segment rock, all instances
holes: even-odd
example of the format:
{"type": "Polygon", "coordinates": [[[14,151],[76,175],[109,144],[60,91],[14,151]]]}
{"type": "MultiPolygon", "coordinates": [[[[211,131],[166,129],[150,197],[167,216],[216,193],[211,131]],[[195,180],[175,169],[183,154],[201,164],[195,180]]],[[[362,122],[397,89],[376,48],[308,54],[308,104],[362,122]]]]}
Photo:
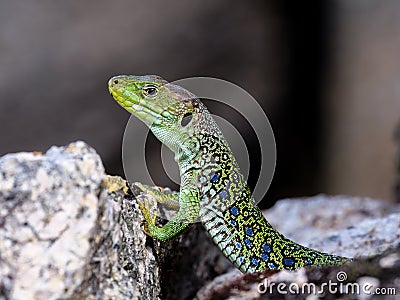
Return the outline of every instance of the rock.
{"type": "Polygon", "coordinates": [[[351,257],[378,255],[390,248],[397,248],[400,244],[400,206],[369,198],[341,196],[329,196],[319,195],[314,197],[299,199],[287,199],[278,201],[275,206],[268,210],[264,214],[271,224],[288,237],[301,244],[328,252],[351,257]]]}
{"type": "Polygon", "coordinates": [[[198,291],[195,299],[202,300],[217,298],[222,299],[263,299],[266,295],[273,298],[294,299],[318,296],[318,291],[325,293],[327,299],[335,299],[335,295],[341,295],[343,299],[352,299],[356,296],[370,297],[369,293],[347,293],[343,291],[331,292],[323,284],[333,283],[332,290],[337,289],[342,281],[344,288],[350,289],[357,284],[359,288],[371,285],[370,291],[377,287],[383,288],[388,292],[399,291],[400,261],[400,206],[369,198],[318,195],[314,197],[299,199],[285,199],[279,201],[270,209],[263,212],[271,224],[288,237],[302,244],[322,251],[355,258],[355,262],[336,267],[316,268],[303,268],[295,272],[283,271],[273,274],[266,272],[259,277],[240,274],[235,269],[215,278],[198,291]],[[290,293],[288,289],[290,285],[294,287],[305,285],[310,282],[315,289],[316,293],[290,293]],[[283,288],[283,292],[279,292],[277,287],[280,283],[283,288]],[[346,283],[338,276],[346,276],[346,283]]]}
{"type": "Polygon", "coordinates": [[[99,199],[105,203],[103,214],[99,222],[99,229],[101,233],[98,237],[98,246],[87,267],[88,277],[74,296],[74,298],[86,299],[90,298],[97,299],[156,299],[159,295],[161,291],[160,282],[160,272],[154,251],[148,244],[148,240],[141,226],[143,219],[137,204],[128,199],[124,198],[121,192],[110,194],[104,189],[99,199]]]}
{"type": "Polygon", "coordinates": [[[188,231],[171,241],[162,243],[145,235],[142,224],[144,220],[139,209],[135,195],[126,194],[126,183],[122,178],[106,176],[101,160],[94,150],[81,141],[63,147],[53,147],[45,153],[24,153],[8,154],[0,159],[0,299],[194,299],[243,299],[257,299],[264,296],[259,293],[260,284],[267,278],[271,282],[295,283],[314,282],[320,285],[329,278],[338,280],[335,276],[340,271],[347,272],[350,282],[364,283],[369,281],[378,287],[396,285],[394,278],[399,276],[400,220],[399,206],[372,199],[340,196],[331,197],[320,195],[312,198],[282,200],[265,213],[269,221],[287,236],[298,242],[325,251],[343,255],[359,257],[355,262],[339,267],[317,269],[307,268],[294,272],[286,272],[242,275],[223,256],[199,224],[194,224],[188,231]]]}
{"type": "Polygon", "coordinates": [[[317,268],[306,267],[296,271],[283,271],[273,274],[265,273],[258,276],[251,274],[243,275],[234,270],[216,278],[197,293],[196,300],[227,299],[233,300],[246,299],[250,300],[261,299],[318,299],[322,298],[327,299],[375,299],[379,293],[381,299],[397,299],[400,288],[400,283],[398,279],[400,266],[400,249],[393,249],[372,258],[366,258],[337,267],[317,268]]]}
{"type": "Polygon", "coordinates": [[[0,189],[1,209],[0,213],[1,283],[1,290],[6,298],[17,299],[52,299],[71,296],[84,279],[86,265],[94,250],[90,240],[96,236],[99,210],[98,188],[103,176],[104,170],[99,156],[81,141],[63,148],[52,147],[44,155],[37,153],[28,153],[8,154],[0,159],[0,189]]]}
{"type": "Polygon", "coordinates": [[[390,212],[395,210],[396,206],[383,201],[369,198],[365,198],[344,196],[335,196],[317,195],[317,196],[305,198],[287,199],[280,200],[270,209],[265,211],[264,214],[271,224],[291,238],[295,239],[300,242],[306,242],[311,239],[318,237],[330,231],[341,230],[359,223],[367,219],[376,219],[386,215],[390,212]]]}
{"type": "Polygon", "coordinates": [[[36,153],[26,153],[8,154],[0,159],[0,298],[13,299],[51,299],[83,297],[88,298],[118,298],[141,299],[145,296],[149,299],[156,298],[160,291],[157,265],[152,250],[145,246],[146,238],[140,227],[141,217],[137,208],[119,194],[110,195],[100,187],[105,175],[101,160],[94,150],[82,142],[77,142],[64,147],[53,147],[44,154],[36,153]]]}
{"type": "Polygon", "coordinates": [[[395,134],[396,151],[395,158],[396,167],[397,173],[396,171],[395,188],[394,186],[395,194],[395,198],[397,203],[400,203],[400,123],[399,121],[395,134]]]}

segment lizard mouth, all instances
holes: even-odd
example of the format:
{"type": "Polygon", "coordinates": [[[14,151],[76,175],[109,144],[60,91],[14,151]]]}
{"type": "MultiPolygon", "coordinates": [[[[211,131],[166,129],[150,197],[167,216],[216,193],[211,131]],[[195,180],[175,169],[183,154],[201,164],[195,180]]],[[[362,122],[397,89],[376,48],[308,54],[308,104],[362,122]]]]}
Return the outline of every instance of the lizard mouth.
{"type": "Polygon", "coordinates": [[[117,76],[111,78],[108,83],[108,88],[110,93],[117,102],[126,109],[130,107],[135,104],[138,105],[139,103],[139,99],[124,97],[124,88],[122,84],[121,83],[122,79],[121,77],[123,76],[117,76]]]}

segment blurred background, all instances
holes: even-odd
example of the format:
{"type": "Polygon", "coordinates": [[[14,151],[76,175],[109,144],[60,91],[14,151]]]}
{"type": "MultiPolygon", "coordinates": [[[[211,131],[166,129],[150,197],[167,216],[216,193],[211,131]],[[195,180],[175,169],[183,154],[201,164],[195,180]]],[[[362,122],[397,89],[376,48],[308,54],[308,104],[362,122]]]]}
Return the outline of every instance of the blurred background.
{"type": "MultiPolygon", "coordinates": [[[[303,2],[254,0],[250,1],[215,0],[171,1],[137,1],[127,0],[105,1],[8,1],[0,0],[0,155],[12,152],[39,150],[44,151],[52,145],[64,145],[75,140],[84,140],[99,152],[109,174],[123,175],[121,159],[122,136],[129,114],[114,103],[107,90],[107,79],[116,74],[157,74],[170,81],[191,76],[208,76],[222,78],[243,87],[257,99],[270,119],[277,143],[277,168],[271,187],[261,206],[270,206],[279,198],[311,195],[319,193],[360,195],[395,201],[396,171],[396,125],[400,119],[400,1],[346,0],[316,1],[307,5],[303,2]]],[[[223,116],[223,109],[214,106],[210,111],[223,116]]],[[[252,171],[257,172],[257,156],[253,155],[252,171]]],[[[250,138],[250,151],[257,151],[257,144],[250,138]]],[[[155,144],[153,156],[159,153],[159,147],[155,144]]],[[[170,183],[161,179],[157,184],[166,185],[170,183]]],[[[250,180],[250,187],[255,185],[254,175],[250,180]]]]}

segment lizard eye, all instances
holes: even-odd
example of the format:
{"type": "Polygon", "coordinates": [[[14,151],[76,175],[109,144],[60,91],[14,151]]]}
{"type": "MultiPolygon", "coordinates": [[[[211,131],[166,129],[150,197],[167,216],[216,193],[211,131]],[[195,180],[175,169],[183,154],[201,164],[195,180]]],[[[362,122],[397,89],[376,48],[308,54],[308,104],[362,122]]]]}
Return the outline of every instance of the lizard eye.
{"type": "Polygon", "coordinates": [[[156,95],[158,90],[156,86],[152,85],[147,85],[143,87],[143,92],[144,96],[150,98],[154,98],[156,95]]]}

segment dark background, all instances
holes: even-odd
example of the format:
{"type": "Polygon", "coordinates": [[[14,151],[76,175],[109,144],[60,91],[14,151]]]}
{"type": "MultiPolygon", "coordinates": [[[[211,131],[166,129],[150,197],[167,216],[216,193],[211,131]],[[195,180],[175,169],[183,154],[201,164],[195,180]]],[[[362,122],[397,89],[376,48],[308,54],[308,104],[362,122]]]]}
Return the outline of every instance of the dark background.
{"type": "MultiPolygon", "coordinates": [[[[243,87],[257,99],[269,118],[275,133],[278,155],[276,174],[263,206],[269,206],[279,198],[326,193],[360,195],[392,200],[395,174],[395,156],[394,129],[399,116],[400,96],[400,1],[346,0],[306,2],[282,1],[231,1],[225,0],[203,1],[60,1],[46,0],[42,1],[0,1],[0,156],[9,152],[40,150],[44,151],[52,145],[64,145],[75,140],[84,140],[100,153],[108,173],[122,175],[121,152],[122,135],[129,115],[114,102],[108,93],[106,83],[111,76],[119,74],[157,74],[171,81],[185,77],[206,76],[222,78],[243,87]]],[[[257,172],[257,160],[253,160],[252,171],[257,172]]],[[[216,107],[213,113],[222,114],[216,107]]]]}

